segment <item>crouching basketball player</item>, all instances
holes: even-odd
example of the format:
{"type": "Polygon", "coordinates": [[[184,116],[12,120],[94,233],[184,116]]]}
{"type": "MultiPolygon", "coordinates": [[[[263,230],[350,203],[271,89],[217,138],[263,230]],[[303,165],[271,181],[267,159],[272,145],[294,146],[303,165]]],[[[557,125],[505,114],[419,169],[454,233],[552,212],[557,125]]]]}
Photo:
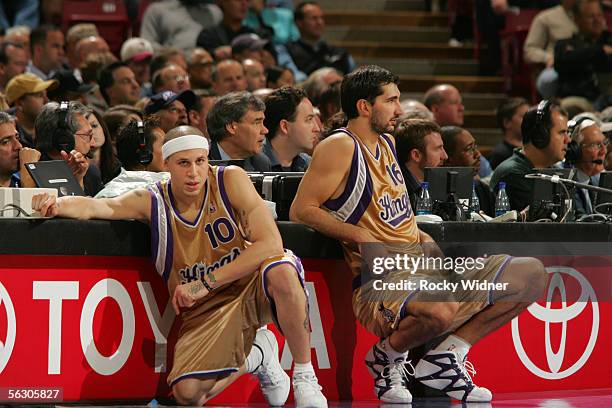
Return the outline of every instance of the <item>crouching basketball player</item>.
{"type": "MultiPolygon", "coordinates": [[[[464,272],[464,277],[492,282],[502,279],[508,283],[506,291],[497,293],[474,293],[466,290],[455,293],[452,298],[439,301],[418,290],[377,290],[371,274],[361,274],[360,270],[369,250],[391,257],[399,253],[416,258],[438,254],[439,250],[430,236],[418,229],[397,158],[392,133],[401,114],[398,77],[381,67],[369,66],[360,68],[344,77],[341,87],[341,105],[348,119],[347,127],[338,130],[317,146],[311,164],[302,181],[291,209],[290,217],[341,241],[346,258],[355,276],[353,282],[353,309],[361,325],[382,339],[366,355],[366,364],[374,379],[374,391],[380,400],[391,403],[411,403],[412,397],[407,387],[409,373],[424,385],[441,390],[453,398],[468,402],[485,402],[493,399],[490,391],[473,383],[470,374],[474,372],[473,367],[466,359],[472,345],[516,316],[541,294],[546,283],[546,273],[540,261],[530,258],[512,258],[508,256],[489,256],[482,268],[464,272]],[[420,360],[413,371],[407,360],[408,351],[444,334],[450,334],[444,341],[420,360]]],[[[458,279],[455,272],[443,276],[442,271],[430,270],[407,271],[394,270],[380,277],[384,283],[393,284],[420,279],[458,279]]]]}
{"type": "Polygon", "coordinates": [[[289,251],[283,251],[282,240],[272,217],[244,171],[236,167],[217,167],[208,165],[209,142],[202,136],[188,135],[170,140],[163,145],[162,155],[172,178],[147,190],[136,190],[112,199],[95,199],[80,197],[62,197],[57,199],[44,195],[33,197],[33,208],[39,210],[43,216],[57,216],[82,219],[136,219],[148,221],[151,227],[153,259],[157,270],[167,284],[175,311],[183,317],[175,349],[173,367],[167,379],[178,402],[187,405],[202,405],[222,391],[245,372],[258,375],[263,394],[271,406],[282,406],[288,397],[290,382],[278,359],[278,344],[272,332],[260,327],[274,320],[286,337],[295,362],[293,377],[294,398],[298,407],[327,407],[326,402],[311,364],[307,297],[304,288],[304,273],[299,259],[289,251]]]}

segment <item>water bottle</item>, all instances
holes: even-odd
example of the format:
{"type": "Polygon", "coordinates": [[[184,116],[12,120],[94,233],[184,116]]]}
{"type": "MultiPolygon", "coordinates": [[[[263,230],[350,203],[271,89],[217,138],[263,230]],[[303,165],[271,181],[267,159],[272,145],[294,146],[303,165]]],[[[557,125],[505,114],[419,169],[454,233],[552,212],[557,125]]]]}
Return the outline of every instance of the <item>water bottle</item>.
{"type": "Polygon", "coordinates": [[[478,214],[480,211],[480,206],[479,199],[476,192],[476,188],[477,182],[475,181],[474,180],[473,185],[472,194],[470,204],[470,212],[473,212],[478,214]]]}
{"type": "Polygon", "coordinates": [[[420,215],[431,214],[432,210],[432,202],[428,191],[429,183],[427,182],[421,182],[421,192],[419,197],[417,201],[416,211],[416,215],[420,215]]]}
{"type": "Polygon", "coordinates": [[[499,182],[498,186],[499,188],[495,203],[495,217],[502,215],[511,210],[508,197],[505,190],[506,186],[506,182],[499,182]]]}

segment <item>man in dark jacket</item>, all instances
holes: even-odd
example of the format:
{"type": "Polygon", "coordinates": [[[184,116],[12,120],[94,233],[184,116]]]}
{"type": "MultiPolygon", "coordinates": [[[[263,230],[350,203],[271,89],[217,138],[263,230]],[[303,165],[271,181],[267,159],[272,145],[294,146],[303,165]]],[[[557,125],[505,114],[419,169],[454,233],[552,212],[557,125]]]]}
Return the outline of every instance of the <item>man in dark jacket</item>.
{"type": "Polygon", "coordinates": [[[597,72],[612,72],[612,37],[609,32],[604,30],[605,20],[601,6],[598,0],[577,0],[574,6],[574,14],[579,32],[571,38],[557,42],[555,49],[555,68],[559,75],[559,96],[582,96],[593,102],[598,110],[604,108],[612,102],[612,95],[609,90],[601,89],[597,72]]]}

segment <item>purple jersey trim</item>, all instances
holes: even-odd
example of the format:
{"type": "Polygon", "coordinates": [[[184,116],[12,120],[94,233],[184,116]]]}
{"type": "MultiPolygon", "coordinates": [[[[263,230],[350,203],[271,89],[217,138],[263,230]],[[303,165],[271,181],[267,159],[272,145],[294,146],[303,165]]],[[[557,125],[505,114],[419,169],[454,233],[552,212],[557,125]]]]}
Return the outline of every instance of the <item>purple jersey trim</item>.
{"type": "Polygon", "coordinates": [[[233,211],[228,195],[227,195],[224,183],[224,174],[225,166],[218,166],[218,173],[217,182],[219,187],[219,191],[223,202],[226,208],[226,210],[236,225],[239,225],[233,211]]]}

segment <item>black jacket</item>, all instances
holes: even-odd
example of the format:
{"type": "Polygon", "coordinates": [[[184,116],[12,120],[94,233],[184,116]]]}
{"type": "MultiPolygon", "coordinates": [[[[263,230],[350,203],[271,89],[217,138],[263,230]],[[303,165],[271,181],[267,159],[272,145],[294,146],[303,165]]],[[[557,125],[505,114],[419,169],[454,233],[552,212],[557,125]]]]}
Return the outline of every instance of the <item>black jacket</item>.
{"type": "Polygon", "coordinates": [[[340,48],[330,45],[324,41],[319,41],[316,49],[310,44],[299,39],[296,41],[286,44],[287,49],[298,69],[308,75],[319,68],[326,67],[333,67],[345,74],[349,73],[351,69],[349,54],[345,49],[340,48]]]}
{"type": "Polygon", "coordinates": [[[594,102],[601,94],[597,72],[612,72],[612,56],[604,53],[603,45],[612,45],[612,37],[608,31],[604,31],[596,42],[589,42],[578,33],[571,38],[558,41],[555,47],[555,69],[559,75],[559,89],[558,96],[582,96],[594,102]]]}
{"type": "MultiPolygon", "coordinates": [[[[244,159],[244,170],[248,172],[271,172],[271,167],[270,162],[268,158],[265,154],[261,153],[244,159]]],[[[211,147],[209,155],[209,160],[224,160],[221,156],[217,142],[214,140],[211,144],[211,147]]]]}

